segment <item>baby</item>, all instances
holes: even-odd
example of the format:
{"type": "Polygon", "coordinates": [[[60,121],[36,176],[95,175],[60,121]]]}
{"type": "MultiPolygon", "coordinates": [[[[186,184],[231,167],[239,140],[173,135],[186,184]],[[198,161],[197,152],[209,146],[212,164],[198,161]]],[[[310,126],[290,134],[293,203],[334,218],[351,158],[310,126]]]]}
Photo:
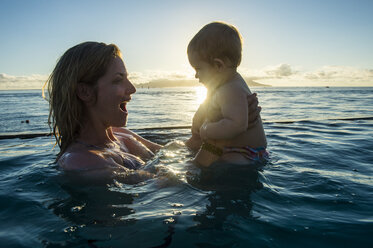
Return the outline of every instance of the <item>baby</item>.
{"type": "Polygon", "coordinates": [[[203,27],[193,38],[190,42],[187,50],[189,62],[196,72],[195,76],[208,90],[206,101],[200,105],[193,118],[192,129],[192,136],[198,136],[203,142],[199,151],[196,156],[195,161],[198,165],[207,166],[216,161],[222,161],[234,164],[247,164],[254,160],[255,161],[267,156],[266,147],[267,143],[261,119],[259,117],[257,122],[249,127],[248,118],[248,111],[247,96],[251,94],[250,90],[241,75],[236,71],[241,61],[242,44],[241,37],[238,31],[234,26],[220,22],[213,22],[203,27]]]}

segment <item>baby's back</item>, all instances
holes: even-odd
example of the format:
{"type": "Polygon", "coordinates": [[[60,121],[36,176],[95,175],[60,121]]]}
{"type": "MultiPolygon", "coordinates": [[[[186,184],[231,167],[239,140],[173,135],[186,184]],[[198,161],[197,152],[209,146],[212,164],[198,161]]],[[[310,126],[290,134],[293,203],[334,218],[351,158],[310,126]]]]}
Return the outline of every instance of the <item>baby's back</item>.
{"type": "MultiPolygon", "coordinates": [[[[231,126],[237,127],[238,131],[232,137],[225,139],[217,139],[216,144],[221,147],[243,147],[248,146],[254,148],[263,147],[265,148],[267,144],[265,134],[260,116],[259,116],[257,121],[254,125],[248,124],[248,107],[247,96],[252,94],[244,79],[239,74],[235,79],[221,86],[214,95],[217,97],[212,97],[208,113],[208,117],[209,121],[215,122],[227,117],[224,114],[224,108],[228,105],[228,109],[234,112],[232,116],[239,116],[235,120],[236,123],[231,126]],[[234,96],[234,100],[232,100],[234,96]]],[[[223,132],[228,130],[222,130],[223,132]]]]}

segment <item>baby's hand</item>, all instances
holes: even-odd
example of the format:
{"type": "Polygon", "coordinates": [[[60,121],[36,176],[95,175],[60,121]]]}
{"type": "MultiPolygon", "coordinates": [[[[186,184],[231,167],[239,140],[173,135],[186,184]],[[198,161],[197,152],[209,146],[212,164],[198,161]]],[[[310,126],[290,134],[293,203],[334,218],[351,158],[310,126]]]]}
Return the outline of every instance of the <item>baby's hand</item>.
{"type": "Polygon", "coordinates": [[[192,138],[191,136],[185,143],[186,146],[193,151],[198,151],[202,143],[201,140],[200,136],[196,134],[192,134],[192,138]]]}
{"type": "Polygon", "coordinates": [[[207,138],[207,126],[208,122],[204,122],[202,126],[200,127],[199,132],[201,140],[206,140],[207,138]]]}

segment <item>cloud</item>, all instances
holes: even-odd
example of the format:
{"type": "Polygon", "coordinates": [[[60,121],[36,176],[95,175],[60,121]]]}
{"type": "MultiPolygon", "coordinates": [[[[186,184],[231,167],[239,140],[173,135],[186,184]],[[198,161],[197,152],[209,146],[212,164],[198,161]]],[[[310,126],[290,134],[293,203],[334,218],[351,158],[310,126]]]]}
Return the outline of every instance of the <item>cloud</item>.
{"type": "MultiPolygon", "coordinates": [[[[129,72],[129,78],[131,82],[138,85],[147,83],[154,82],[158,83],[162,81],[166,81],[171,84],[174,82],[176,86],[176,84],[180,83],[180,85],[188,85],[189,83],[193,84],[195,80],[193,74],[176,71],[146,71],[142,72],[129,72]]],[[[3,73],[0,73],[0,90],[6,90],[29,89],[41,89],[46,81],[49,75],[40,75],[36,74],[28,76],[16,76],[3,73]]]]}
{"type": "Polygon", "coordinates": [[[28,76],[17,76],[9,75],[4,73],[0,73],[0,90],[13,89],[41,89],[48,76],[46,75],[41,75],[35,74],[28,76]]]}
{"type": "Polygon", "coordinates": [[[239,68],[238,71],[246,77],[251,78],[255,80],[271,79],[275,79],[288,78],[290,77],[298,74],[298,71],[294,70],[289,64],[281,64],[277,65],[267,66],[261,69],[252,70],[243,68],[239,68]]]}
{"type": "Polygon", "coordinates": [[[308,79],[313,80],[345,80],[347,79],[351,81],[373,81],[373,69],[358,69],[353,67],[331,66],[325,66],[313,72],[311,72],[305,73],[305,77],[308,79]]]}
{"type": "Polygon", "coordinates": [[[324,66],[315,70],[311,71],[300,70],[299,67],[294,68],[288,64],[282,64],[274,66],[268,66],[259,70],[240,70],[244,76],[262,83],[268,83],[274,86],[283,86],[287,85],[292,86],[322,86],[326,85],[337,86],[373,86],[373,69],[364,69],[355,67],[339,66],[324,66]]]}
{"type": "MultiPolygon", "coordinates": [[[[363,69],[355,67],[339,66],[324,66],[312,71],[303,70],[298,66],[293,66],[283,63],[278,65],[270,66],[255,70],[239,67],[239,72],[247,79],[274,86],[323,86],[327,85],[332,86],[373,86],[373,69],[363,69]]],[[[197,81],[194,77],[194,71],[185,72],[181,71],[149,71],[140,72],[129,72],[129,79],[136,85],[152,83],[153,84],[170,84],[182,86],[193,85],[198,85],[197,81]]],[[[48,76],[35,74],[28,76],[16,76],[0,73],[0,90],[11,89],[41,89],[48,76]]]]}
{"type": "Polygon", "coordinates": [[[154,71],[147,70],[149,71],[139,72],[130,72],[129,74],[129,78],[133,84],[145,84],[151,82],[162,80],[175,81],[181,81],[194,79],[194,76],[189,73],[177,71],[154,71]]]}
{"type": "Polygon", "coordinates": [[[286,64],[281,64],[272,68],[269,68],[264,72],[271,77],[279,78],[291,76],[291,75],[296,74],[292,69],[290,65],[286,64]]]}
{"type": "MultiPolygon", "coordinates": [[[[327,85],[334,86],[373,86],[373,69],[363,69],[354,67],[338,66],[324,66],[313,71],[304,70],[299,66],[292,66],[286,63],[282,63],[277,65],[267,66],[261,69],[251,70],[239,67],[239,71],[245,79],[252,80],[260,83],[269,84],[275,86],[323,86],[327,85]]],[[[131,72],[129,77],[133,83],[138,84],[156,83],[157,85],[161,82],[167,82],[167,84],[186,85],[186,81],[191,84],[198,81],[194,79],[194,72],[189,70],[189,73],[177,71],[146,71],[144,72],[131,72]]]]}

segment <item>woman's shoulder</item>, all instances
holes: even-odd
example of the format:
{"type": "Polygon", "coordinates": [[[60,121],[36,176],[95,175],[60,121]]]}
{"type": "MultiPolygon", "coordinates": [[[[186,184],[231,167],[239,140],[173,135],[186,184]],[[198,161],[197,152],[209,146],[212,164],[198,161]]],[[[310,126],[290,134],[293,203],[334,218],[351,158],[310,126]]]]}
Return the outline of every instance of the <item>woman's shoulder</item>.
{"type": "Polygon", "coordinates": [[[96,169],[101,169],[106,167],[107,163],[107,161],[103,158],[100,155],[88,150],[70,148],[58,159],[57,163],[61,169],[65,170],[66,171],[78,171],[96,169]]]}

